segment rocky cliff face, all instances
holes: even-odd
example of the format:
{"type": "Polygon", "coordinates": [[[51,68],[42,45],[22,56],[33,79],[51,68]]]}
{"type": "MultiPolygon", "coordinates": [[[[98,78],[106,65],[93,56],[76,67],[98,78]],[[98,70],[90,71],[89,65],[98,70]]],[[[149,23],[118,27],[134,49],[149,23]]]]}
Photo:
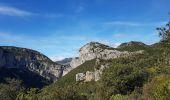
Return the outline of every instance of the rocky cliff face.
{"type": "MultiPolygon", "coordinates": [[[[66,68],[63,72],[63,75],[67,74],[70,71],[80,65],[89,60],[96,59],[103,59],[105,60],[110,59],[117,58],[121,56],[126,56],[132,54],[133,54],[133,52],[121,51],[119,51],[113,48],[103,44],[96,42],[91,42],[85,45],[81,48],[80,47],[79,53],[79,57],[75,58],[70,62],[70,66],[66,68]]],[[[137,51],[139,52],[135,52],[138,53],[143,52],[141,51],[137,51]]]]}
{"type": "Polygon", "coordinates": [[[0,47],[0,67],[11,68],[16,68],[24,70],[28,70],[36,73],[46,78],[46,79],[53,80],[57,80],[61,75],[62,77],[62,66],[56,63],[52,62],[49,58],[38,52],[30,49],[22,48],[7,46],[2,46],[4,47],[0,47]]]}
{"type": "Polygon", "coordinates": [[[79,58],[73,59],[70,64],[73,68],[74,68],[80,65],[86,61],[91,60],[97,58],[103,59],[107,59],[116,58],[120,56],[129,53],[127,52],[122,52],[115,50],[115,49],[103,44],[96,42],[91,42],[87,44],[81,48],[80,47],[79,54],[79,58]]]}

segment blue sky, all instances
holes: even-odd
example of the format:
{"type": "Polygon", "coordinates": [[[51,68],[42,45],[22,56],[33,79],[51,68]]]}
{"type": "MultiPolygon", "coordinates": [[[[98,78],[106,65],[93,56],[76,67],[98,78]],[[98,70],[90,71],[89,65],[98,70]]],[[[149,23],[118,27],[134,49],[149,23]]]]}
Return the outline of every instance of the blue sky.
{"type": "Polygon", "coordinates": [[[95,41],[107,44],[115,47],[121,43],[133,40],[140,41],[145,42],[143,43],[151,44],[159,41],[159,38],[157,34],[156,27],[164,26],[169,19],[168,12],[170,12],[170,0],[0,0],[0,45],[5,46],[14,46],[30,48],[39,51],[43,53],[49,57],[54,60],[61,59],[67,57],[73,57],[78,55],[78,49],[85,44],[91,41],[95,41]]]}

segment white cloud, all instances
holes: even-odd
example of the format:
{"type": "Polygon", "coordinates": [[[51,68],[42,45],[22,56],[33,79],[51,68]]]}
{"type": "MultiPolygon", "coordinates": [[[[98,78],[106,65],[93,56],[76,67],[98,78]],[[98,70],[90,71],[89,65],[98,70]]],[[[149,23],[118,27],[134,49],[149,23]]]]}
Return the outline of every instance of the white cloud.
{"type": "Polygon", "coordinates": [[[51,59],[55,60],[59,60],[66,57],[73,57],[77,55],[77,50],[81,47],[81,43],[85,43],[86,42],[86,38],[85,37],[77,36],[60,36],[62,37],[55,36],[37,37],[26,35],[19,34],[4,32],[0,32],[0,45],[15,46],[27,48],[33,49],[41,52],[46,55],[48,55],[51,59]],[[78,45],[77,43],[78,41],[78,45]]]}
{"type": "Polygon", "coordinates": [[[111,22],[107,22],[104,24],[111,25],[117,25],[130,26],[138,26],[142,24],[132,22],[128,22],[118,21],[113,21],[111,22]]]}
{"type": "Polygon", "coordinates": [[[113,46],[115,48],[116,48],[122,43],[118,42],[117,43],[113,43],[112,47],[113,46]]]}
{"type": "Polygon", "coordinates": [[[60,56],[53,56],[55,57],[51,57],[49,58],[53,61],[59,61],[64,59],[66,57],[60,56]]]}
{"type": "Polygon", "coordinates": [[[0,14],[4,15],[15,16],[28,16],[33,15],[33,13],[23,10],[17,8],[5,6],[0,6],[0,14]]]}
{"type": "Polygon", "coordinates": [[[18,36],[14,35],[4,32],[0,32],[0,42],[14,42],[22,40],[23,37],[22,36],[18,36]]]}
{"type": "Polygon", "coordinates": [[[44,17],[47,18],[59,18],[65,16],[63,14],[53,13],[35,13],[28,11],[13,7],[7,6],[0,6],[0,15],[15,16],[21,17],[28,16],[44,17]]]}

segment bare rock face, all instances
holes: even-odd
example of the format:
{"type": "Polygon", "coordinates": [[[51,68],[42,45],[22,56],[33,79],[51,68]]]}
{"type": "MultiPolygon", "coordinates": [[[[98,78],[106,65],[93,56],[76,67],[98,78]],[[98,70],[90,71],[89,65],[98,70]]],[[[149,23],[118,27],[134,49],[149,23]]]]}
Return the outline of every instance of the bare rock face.
{"type": "Polygon", "coordinates": [[[89,82],[90,81],[95,80],[95,76],[94,72],[87,71],[86,74],[85,78],[85,82],[89,82]]]}
{"type": "Polygon", "coordinates": [[[16,68],[24,70],[28,70],[36,73],[46,78],[47,79],[55,81],[56,80],[60,77],[62,76],[62,66],[56,63],[52,62],[49,58],[38,52],[30,49],[14,47],[6,46],[2,46],[4,47],[0,47],[0,67],[11,68],[16,68]]]}
{"type": "Polygon", "coordinates": [[[76,81],[80,81],[87,82],[94,80],[95,80],[95,76],[94,72],[87,71],[86,73],[77,73],[76,76],[76,81]]]}
{"type": "Polygon", "coordinates": [[[84,74],[82,76],[82,73],[78,73],[76,76],[76,81],[80,81],[80,80],[85,82],[92,81],[92,80],[96,81],[100,80],[103,70],[108,67],[108,64],[102,64],[100,63],[100,59],[106,60],[120,57],[125,57],[138,54],[141,54],[145,51],[141,50],[133,52],[123,51],[119,51],[106,45],[95,42],[90,42],[92,43],[89,43],[82,47],[79,51],[80,55],[79,53],[79,58],[76,58],[71,61],[70,66],[67,70],[67,71],[63,72],[66,74],[73,69],[80,65],[89,60],[96,59],[96,64],[94,66],[94,71],[92,72],[88,71],[84,74]],[[82,77],[77,77],[80,76],[82,77]]]}
{"type": "Polygon", "coordinates": [[[84,81],[85,79],[85,74],[83,73],[77,73],[76,76],[76,81],[84,81]]]}
{"type": "Polygon", "coordinates": [[[122,52],[115,49],[106,45],[96,42],[91,42],[85,45],[81,48],[80,47],[79,53],[79,57],[73,58],[73,59],[70,63],[70,67],[68,67],[63,71],[63,75],[67,74],[70,71],[80,65],[89,60],[95,59],[97,58],[101,59],[105,59],[105,60],[119,57],[124,55],[128,55],[130,53],[126,51],[122,52]]]}
{"type": "Polygon", "coordinates": [[[128,54],[128,52],[123,52],[116,50],[115,49],[103,44],[101,44],[97,42],[91,42],[87,44],[81,48],[80,47],[79,54],[79,59],[73,60],[72,59],[71,66],[78,66],[85,62],[89,60],[96,59],[94,58],[107,59],[105,60],[110,59],[120,57],[121,55],[128,54]]]}
{"type": "Polygon", "coordinates": [[[65,65],[63,65],[63,75],[62,73],[63,77],[65,75],[73,69],[77,67],[77,65],[79,62],[79,58],[77,57],[73,58],[72,59],[72,60],[69,64],[65,65]],[[73,61],[74,61],[74,62],[73,63],[73,61]]]}
{"type": "Polygon", "coordinates": [[[103,70],[109,66],[106,64],[105,65],[101,64],[100,65],[100,60],[98,59],[96,59],[96,63],[94,67],[95,70],[92,72],[93,71],[88,71],[84,73],[80,73],[76,74],[76,81],[81,81],[85,82],[96,81],[100,80],[103,70]]]}

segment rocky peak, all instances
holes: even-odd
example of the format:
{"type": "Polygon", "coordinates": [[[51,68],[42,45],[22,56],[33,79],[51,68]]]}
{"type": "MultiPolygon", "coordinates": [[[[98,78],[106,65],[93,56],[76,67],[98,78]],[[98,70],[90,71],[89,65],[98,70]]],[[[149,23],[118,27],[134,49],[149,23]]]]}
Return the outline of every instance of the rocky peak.
{"type": "Polygon", "coordinates": [[[147,45],[141,42],[135,41],[131,41],[129,42],[123,43],[119,46],[117,47],[119,48],[131,46],[145,46],[147,45]]]}
{"type": "Polygon", "coordinates": [[[38,74],[45,78],[53,81],[58,79],[61,76],[62,72],[62,66],[52,61],[47,57],[41,53],[30,49],[15,47],[7,46],[4,46],[0,47],[0,67],[11,68],[16,68],[24,70],[28,70],[38,74]]]}
{"type": "Polygon", "coordinates": [[[79,52],[83,51],[83,52],[87,51],[88,52],[92,52],[96,51],[100,49],[100,50],[107,49],[115,49],[111,47],[110,47],[107,45],[97,42],[91,42],[89,43],[88,43],[82,47],[80,48],[79,52]]]}
{"type": "Polygon", "coordinates": [[[52,62],[48,57],[37,51],[30,49],[17,47],[11,46],[1,46],[1,48],[2,48],[6,51],[12,53],[17,56],[28,57],[33,60],[39,60],[44,61],[42,60],[52,62]]]}
{"type": "Polygon", "coordinates": [[[67,74],[70,71],[80,65],[87,61],[94,59],[102,59],[106,60],[120,57],[121,56],[129,55],[133,53],[125,51],[119,51],[114,48],[108,46],[97,42],[91,42],[89,43],[88,43],[82,47],[80,48],[79,53],[79,57],[77,58],[72,58],[74,59],[70,62],[70,66],[65,67],[65,70],[63,72],[64,74],[63,75],[67,74]]]}

